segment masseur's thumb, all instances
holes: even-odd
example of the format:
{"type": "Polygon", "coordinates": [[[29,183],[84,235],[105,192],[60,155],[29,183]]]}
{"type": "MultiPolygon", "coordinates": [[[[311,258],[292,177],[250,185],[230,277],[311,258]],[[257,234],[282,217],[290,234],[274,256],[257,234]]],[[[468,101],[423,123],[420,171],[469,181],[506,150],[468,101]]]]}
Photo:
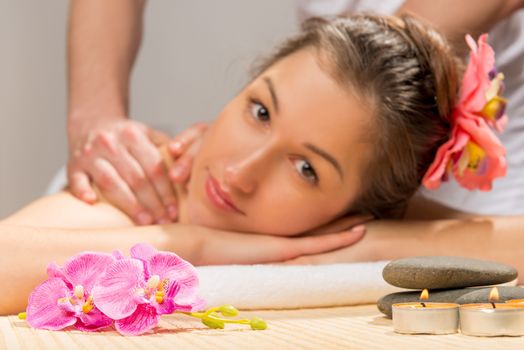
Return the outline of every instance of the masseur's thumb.
{"type": "Polygon", "coordinates": [[[74,196],[87,203],[92,204],[96,202],[97,196],[90,183],[89,178],[86,173],[79,171],[74,171],[69,174],[69,188],[71,192],[74,196]]]}

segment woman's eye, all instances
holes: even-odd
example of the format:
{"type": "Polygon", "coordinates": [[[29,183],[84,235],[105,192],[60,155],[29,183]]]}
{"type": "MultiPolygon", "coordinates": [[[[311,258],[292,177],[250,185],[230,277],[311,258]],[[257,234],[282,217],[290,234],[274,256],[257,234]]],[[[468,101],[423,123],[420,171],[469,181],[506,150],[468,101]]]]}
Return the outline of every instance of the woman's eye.
{"type": "Polygon", "coordinates": [[[307,161],[302,159],[299,159],[295,161],[295,167],[299,173],[304,179],[313,184],[315,184],[318,182],[318,178],[316,173],[314,169],[311,164],[307,161]]]}
{"type": "Polygon", "coordinates": [[[269,112],[266,107],[261,104],[262,103],[254,102],[255,101],[251,102],[251,115],[255,118],[263,122],[265,122],[269,121],[270,117],[269,112]]]}

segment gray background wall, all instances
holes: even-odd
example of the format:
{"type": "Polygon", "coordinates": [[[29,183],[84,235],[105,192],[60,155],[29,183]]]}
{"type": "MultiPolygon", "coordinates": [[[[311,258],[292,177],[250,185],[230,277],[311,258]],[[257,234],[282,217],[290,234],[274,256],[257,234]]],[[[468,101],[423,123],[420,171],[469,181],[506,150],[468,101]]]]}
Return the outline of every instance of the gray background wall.
{"type": "MultiPolygon", "coordinates": [[[[145,19],[145,35],[133,75],[131,113],[132,117],[173,133],[181,130],[196,121],[212,119],[220,109],[241,87],[248,79],[247,73],[251,63],[284,37],[297,30],[294,0],[219,0],[148,0],[145,19]]],[[[67,160],[65,128],[66,89],[65,72],[65,43],[68,0],[0,0],[0,219],[42,194],[54,174],[67,160]]]]}

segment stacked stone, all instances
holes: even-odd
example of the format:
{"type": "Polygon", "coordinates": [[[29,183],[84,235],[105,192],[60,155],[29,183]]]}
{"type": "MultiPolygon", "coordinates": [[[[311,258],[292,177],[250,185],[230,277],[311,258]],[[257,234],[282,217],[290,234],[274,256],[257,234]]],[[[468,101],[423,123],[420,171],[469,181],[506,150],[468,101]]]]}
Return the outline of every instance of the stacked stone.
{"type": "MultiPolygon", "coordinates": [[[[517,270],[511,266],[499,263],[468,258],[444,256],[417,257],[395,260],[386,265],[383,271],[383,277],[385,281],[394,286],[417,290],[389,294],[379,299],[377,307],[380,311],[391,318],[392,313],[392,304],[397,303],[419,301],[420,294],[423,289],[429,289],[429,302],[450,302],[459,304],[488,302],[489,294],[491,287],[485,287],[515,280],[517,276],[517,270]]],[[[500,302],[513,299],[524,299],[524,288],[518,287],[498,286],[500,302]]]]}

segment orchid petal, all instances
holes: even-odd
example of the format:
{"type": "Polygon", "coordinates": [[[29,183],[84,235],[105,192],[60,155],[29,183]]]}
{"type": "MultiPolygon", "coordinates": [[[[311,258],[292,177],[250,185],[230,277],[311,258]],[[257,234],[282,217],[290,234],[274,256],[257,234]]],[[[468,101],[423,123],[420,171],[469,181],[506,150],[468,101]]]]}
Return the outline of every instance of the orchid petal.
{"type": "Polygon", "coordinates": [[[144,243],[140,243],[133,246],[130,250],[131,257],[137,258],[145,261],[149,261],[153,255],[157,254],[158,252],[155,248],[148,244],[144,243]]]}
{"type": "Polygon", "coordinates": [[[59,330],[74,324],[77,320],[73,313],[67,312],[60,308],[57,301],[61,298],[66,297],[72,292],[61,278],[51,278],[36,287],[30,295],[27,310],[27,320],[31,327],[52,330],[59,330]]]}
{"type": "Polygon", "coordinates": [[[117,249],[115,249],[114,251],[113,249],[112,256],[113,256],[115,260],[124,259],[125,257],[125,255],[123,254],[121,250],[117,249]]]}
{"type": "Polygon", "coordinates": [[[60,278],[64,280],[64,281],[68,286],[69,287],[73,288],[73,287],[69,281],[64,273],[63,268],[58,265],[55,263],[49,263],[47,267],[47,271],[46,271],[49,278],[60,278]]]}
{"type": "Polygon", "coordinates": [[[464,75],[458,104],[467,110],[480,111],[486,103],[486,98],[485,93],[488,89],[490,85],[489,73],[494,66],[495,62],[493,49],[487,43],[487,34],[483,34],[478,38],[478,47],[469,35],[465,38],[471,49],[469,62],[464,75]]]}
{"type": "Polygon", "coordinates": [[[186,304],[182,304],[177,302],[175,302],[174,306],[176,311],[187,312],[196,312],[205,310],[207,303],[204,299],[196,295],[195,295],[193,299],[191,300],[187,300],[190,301],[186,304]]]}
{"type": "Polygon", "coordinates": [[[149,330],[154,328],[158,324],[160,316],[157,314],[156,309],[148,304],[139,304],[134,313],[127,317],[119,320],[115,320],[115,327],[117,331],[124,335],[139,335],[149,330]]]}
{"type": "Polygon", "coordinates": [[[150,264],[151,273],[154,274],[159,275],[161,279],[167,279],[171,285],[175,280],[180,288],[176,295],[175,300],[178,303],[185,304],[189,304],[193,301],[198,289],[199,283],[197,272],[193,265],[173,253],[167,252],[160,252],[151,257],[150,264]]]}
{"type": "Polygon", "coordinates": [[[143,263],[139,260],[131,258],[124,258],[126,259],[117,260],[108,266],[104,275],[98,280],[93,289],[92,293],[95,306],[108,316],[114,319],[122,319],[132,314],[135,310],[138,304],[136,293],[136,288],[143,288],[145,283],[143,263]]]}
{"type": "Polygon", "coordinates": [[[71,303],[71,301],[68,297],[58,298],[57,303],[58,307],[64,312],[67,313],[76,314],[76,310],[75,306],[71,303]]]}
{"type": "Polygon", "coordinates": [[[169,300],[176,300],[174,307],[176,311],[191,312],[201,311],[206,308],[207,302],[202,298],[195,293],[189,294],[188,292],[183,298],[179,298],[180,288],[175,286],[169,286],[165,298],[169,300]]]}
{"type": "Polygon", "coordinates": [[[474,171],[467,169],[461,175],[454,173],[457,182],[462,186],[470,190],[477,189],[484,191],[489,191],[492,187],[492,179],[505,176],[506,172],[506,162],[504,157],[487,157],[484,161],[483,171],[481,175],[474,171]]]}
{"type": "Polygon", "coordinates": [[[506,153],[506,149],[497,137],[490,128],[487,123],[484,119],[478,119],[474,121],[470,119],[460,118],[462,119],[457,120],[457,125],[469,135],[471,139],[475,141],[483,150],[491,156],[504,156],[506,153]]]}
{"type": "Polygon", "coordinates": [[[162,303],[153,303],[152,305],[155,307],[157,314],[161,315],[168,314],[172,314],[175,310],[182,311],[187,311],[184,309],[185,310],[180,310],[177,308],[173,298],[168,299],[167,297],[162,303]]]}
{"type": "Polygon", "coordinates": [[[154,303],[156,309],[158,314],[162,315],[163,314],[170,314],[177,310],[175,307],[174,297],[180,289],[180,285],[175,281],[168,283],[166,288],[164,297],[163,302],[159,303],[154,303]]]}
{"type": "Polygon", "coordinates": [[[458,128],[454,128],[453,133],[451,138],[439,148],[436,154],[435,159],[427,171],[422,181],[423,185],[430,190],[437,189],[446,175],[448,165],[451,159],[452,155],[458,152],[461,152],[469,140],[469,136],[458,128]]]}
{"type": "Polygon", "coordinates": [[[76,328],[85,331],[94,331],[102,329],[110,326],[113,322],[113,320],[104,314],[99,310],[95,307],[90,311],[86,314],[87,313],[81,313],[77,315],[78,319],[77,323],[75,325],[76,328]]]}
{"type": "Polygon", "coordinates": [[[508,117],[505,113],[503,116],[498,119],[495,123],[495,129],[500,133],[505,129],[508,123],[508,117]]]}
{"type": "Polygon", "coordinates": [[[487,191],[491,190],[493,180],[500,177],[505,176],[507,165],[504,157],[506,152],[505,148],[490,128],[484,119],[473,120],[464,118],[457,121],[457,126],[470,136],[471,141],[473,142],[484,152],[478,169],[460,169],[457,167],[453,167],[453,174],[458,183],[463,187],[470,190],[478,189],[482,191],[487,191]]]}
{"type": "Polygon", "coordinates": [[[64,264],[63,271],[68,280],[75,286],[81,284],[88,293],[92,290],[94,284],[99,277],[103,274],[107,267],[115,260],[112,255],[108,254],[87,252],[76,255],[64,264]]]}

